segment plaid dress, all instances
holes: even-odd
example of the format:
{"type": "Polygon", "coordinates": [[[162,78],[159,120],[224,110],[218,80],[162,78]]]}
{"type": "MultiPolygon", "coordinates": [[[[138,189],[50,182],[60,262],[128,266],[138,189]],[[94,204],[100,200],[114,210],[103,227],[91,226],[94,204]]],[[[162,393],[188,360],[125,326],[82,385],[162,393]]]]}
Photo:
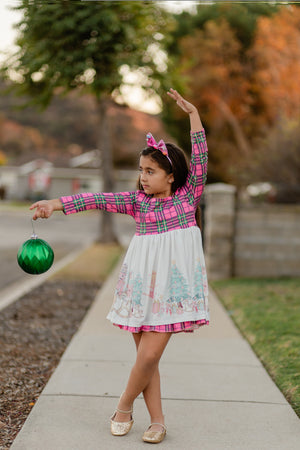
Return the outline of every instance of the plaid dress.
{"type": "Polygon", "coordinates": [[[208,288],[201,236],[201,232],[196,223],[195,212],[200,200],[205,185],[207,169],[207,147],[204,130],[191,133],[192,151],[189,173],[185,185],[177,190],[171,197],[158,198],[145,194],[143,190],[115,193],[84,193],[72,196],[61,197],[65,215],[96,208],[131,215],[136,221],[136,232],[129,246],[121,268],[112,306],[107,318],[115,325],[132,332],[148,331],[167,332],[192,331],[204,324],[209,324],[208,288]]]}

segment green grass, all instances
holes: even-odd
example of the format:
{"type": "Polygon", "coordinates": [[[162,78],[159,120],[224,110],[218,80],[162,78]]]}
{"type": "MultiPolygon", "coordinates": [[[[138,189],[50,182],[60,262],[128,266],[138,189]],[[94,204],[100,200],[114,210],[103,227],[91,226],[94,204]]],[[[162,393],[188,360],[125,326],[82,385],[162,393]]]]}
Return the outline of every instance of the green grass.
{"type": "Polygon", "coordinates": [[[96,243],[87,249],[68,265],[52,276],[52,279],[58,279],[84,281],[90,281],[103,282],[108,276],[118,261],[123,252],[122,247],[116,244],[106,244],[96,243]]]}
{"type": "Polygon", "coordinates": [[[293,278],[271,279],[244,279],[243,278],[210,282],[213,288],[243,335],[248,341],[272,378],[290,403],[300,418],[300,279],[293,278]]]}

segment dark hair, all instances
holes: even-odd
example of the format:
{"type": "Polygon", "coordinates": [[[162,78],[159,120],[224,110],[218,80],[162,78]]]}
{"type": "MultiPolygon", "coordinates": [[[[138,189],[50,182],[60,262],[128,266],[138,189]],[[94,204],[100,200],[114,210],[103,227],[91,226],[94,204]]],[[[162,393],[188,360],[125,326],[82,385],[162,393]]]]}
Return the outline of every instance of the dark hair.
{"type": "MultiPolygon", "coordinates": [[[[166,156],[159,150],[152,147],[148,147],[143,150],[140,154],[142,156],[148,156],[158,164],[160,168],[164,170],[168,174],[173,173],[174,181],[171,186],[172,193],[175,193],[177,189],[183,187],[186,182],[189,170],[187,160],[184,152],[182,149],[171,143],[165,143],[168,151],[168,155],[172,162],[172,165],[166,156]]],[[[198,205],[195,215],[197,224],[201,229],[201,224],[200,209],[198,205]]],[[[143,190],[139,176],[138,183],[138,189],[143,190]]]]}

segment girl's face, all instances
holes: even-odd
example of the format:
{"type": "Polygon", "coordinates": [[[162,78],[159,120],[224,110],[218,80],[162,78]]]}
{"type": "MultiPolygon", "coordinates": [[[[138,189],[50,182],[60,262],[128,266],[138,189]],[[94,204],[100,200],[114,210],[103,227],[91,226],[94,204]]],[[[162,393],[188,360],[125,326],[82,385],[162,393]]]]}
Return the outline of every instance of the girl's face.
{"type": "Polygon", "coordinates": [[[159,166],[157,162],[153,160],[150,156],[143,156],[143,154],[140,158],[140,181],[145,193],[149,195],[152,195],[157,198],[162,198],[171,196],[172,192],[171,190],[171,186],[174,180],[173,174],[168,174],[159,166]]]}

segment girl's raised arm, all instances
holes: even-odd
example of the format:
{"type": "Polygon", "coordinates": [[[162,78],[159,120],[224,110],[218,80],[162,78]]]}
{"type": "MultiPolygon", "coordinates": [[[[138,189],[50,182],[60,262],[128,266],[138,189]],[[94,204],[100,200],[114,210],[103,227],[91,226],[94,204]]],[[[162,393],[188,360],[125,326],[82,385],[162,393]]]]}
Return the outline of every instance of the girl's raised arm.
{"type": "Polygon", "coordinates": [[[183,98],[176,90],[172,89],[169,90],[171,91],[167,92],[167,94],[176,101],[177,105],[185,112],[189,114],[190,120],[191,130],[192,134],[194,132],[200,131],[204,128],[203,127],[197,108],[192,104],[183,98]]]}
{"type": "Polygon", "coordinates": [[[191,138],[192,150],[190,164],[190,168],[185,186],[190,192],[194,198],[195,205],[198,205],[203,191],[206,180],[207,168],[207,146],[205,134],[197,109],[194,105],[184,99],[178,92],[171,88],[168,95],[175,100],[179,107],[184,111],[189,114],[191,129],[191,138]]]}

